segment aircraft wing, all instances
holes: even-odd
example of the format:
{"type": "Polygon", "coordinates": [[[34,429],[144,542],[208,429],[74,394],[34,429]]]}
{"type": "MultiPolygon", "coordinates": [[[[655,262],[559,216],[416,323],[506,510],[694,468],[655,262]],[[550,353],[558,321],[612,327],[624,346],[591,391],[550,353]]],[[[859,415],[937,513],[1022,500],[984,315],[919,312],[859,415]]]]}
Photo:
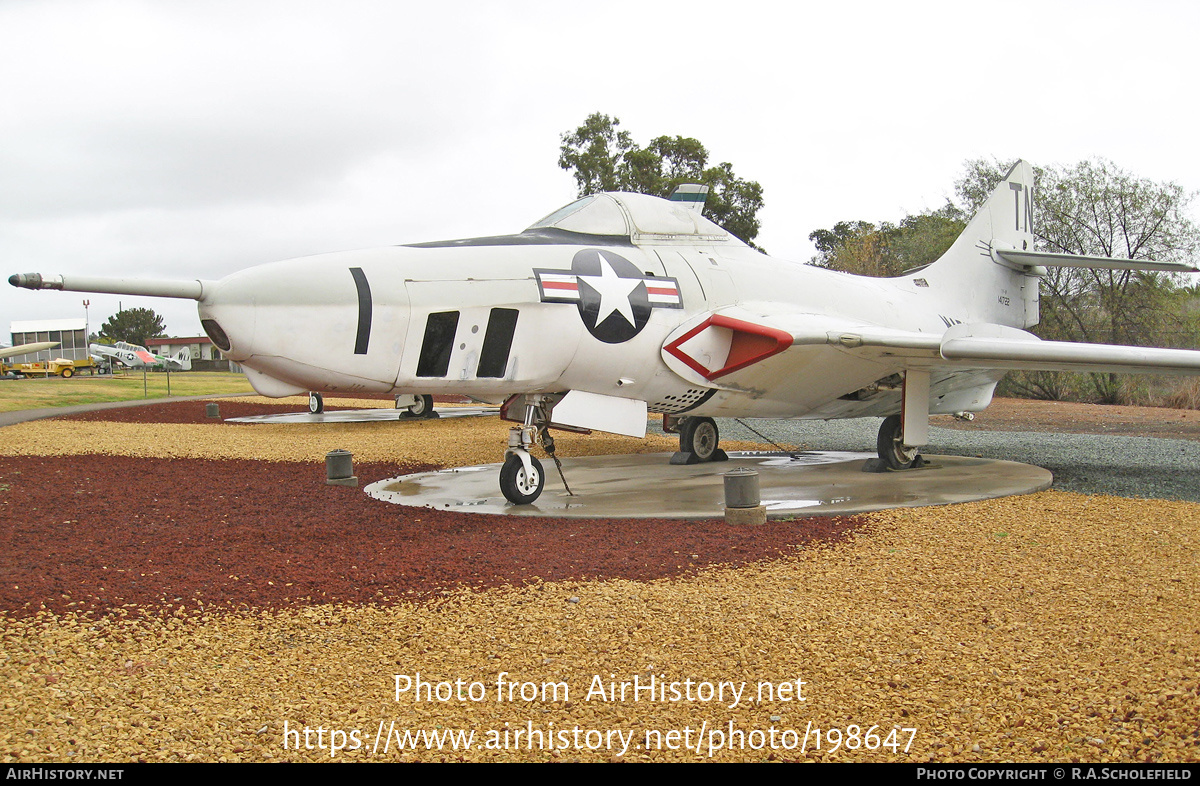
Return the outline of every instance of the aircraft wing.
{"type": "Polygon", "coordinates": [[[941,343],[941,354],[944,359],[963,365],[1006,369],[1173,374],[1186,375],[1200,374],[1200,351],[1052,341],[1041,341],[1027,332],[1001,326],[1000,325],[958,325],[948,329],[941,343]]]}
{"type": "Polygon", "coordinates": [[[880,328],[831,332],[831,342],[849,348],[858,346],[873,347],[895,356],[931,359],[934,366],[1057,371],[1178,374],[1183,375],[1200,374],[1200,351],[1042,340],[1026,331],[995,324],[977,323],[954,325],[935,341],[932,336],[880,328]]]}
{"type": "Polygon", "coordinates": [[[1185,375],[1200,374],[1200,351],[1042,340],[1027,331],[989,323],[954,325],[934,341],[932,336],[880,328],[836,331],[832,342],[848,348],[858,346],[873,347],[896,356],[931,359],[934,366],[1015,370],[1178,374],[1185,375]]]}
{"type": "Polygon", "coordinates": [[[759,387],[766,377],[774,377],[796,363],[793,374],[807,367],[795,350],[835,349],[886,364],[897,359],[914,367],[958,369],[1035,370],[1200,375],[1200,351],[1051,341],[1044,341],[1026,331],[991,323],[957,324],[940,333],[900,330],[826,315],[780,312],[750,304],[718,310],[682,327],[665,342],[662,355],[671,368],[699,383],[732,388],[759,387]]]}

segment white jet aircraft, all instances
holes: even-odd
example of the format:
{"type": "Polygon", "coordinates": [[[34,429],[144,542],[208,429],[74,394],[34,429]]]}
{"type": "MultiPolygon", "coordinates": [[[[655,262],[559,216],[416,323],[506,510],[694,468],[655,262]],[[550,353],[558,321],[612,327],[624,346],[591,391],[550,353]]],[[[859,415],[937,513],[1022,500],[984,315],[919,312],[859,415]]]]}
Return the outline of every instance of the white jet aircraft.
{"type": "Polygon", "coordinates": [[[648,412],[664,413],[664,428],[679,432],[681,446],[672,463],[722,459],[715,416],[821,419],[883,416],[878,438],[880,464],[899,470],[919,466],[930,414],[977,412],[989,405],[996,384],[1008,369],[1151,372],[1200,375],[1200,352],[1044,341],[1023,330],[1038,323],[1039,281],[1048,266],[1088,266],[1196,272],[1185,266],[1033,252],[1033,169],[1019,161],[943,257],[924,269],[891,279],[861,277],[773,259],[748,246],[702,216],[704,187],[683,187],[669,200],[626,192],[587,196],[543,218],[520,234],[416,244],[315,256],[256,266],[216,281],[136,280],[26,274],[9,278],[14,286],[195,299],[206,333],[225,355],[241,364],[258,393],[275,398],[319,390],[465,395],[502,406],[504,416],[521,424],[511,428],[500,488],[514,504],[530,503],[542,492],[545,472],[529,450],[538,443],[554,458],[550,426],[645,436],[648,412]]]}
{"type": "Polygon", "coordinates": [[[144,368],[161,367],[171,370],[179,370],[186,371],[191,369],[191,358],[189,349],[182,349],[175,356],[163,356],[150,352],[144,347],[124,342],[118,342],[114,345],[89,344],[89,353],[94,356],[111,358],[130,368],[144,368]]]}

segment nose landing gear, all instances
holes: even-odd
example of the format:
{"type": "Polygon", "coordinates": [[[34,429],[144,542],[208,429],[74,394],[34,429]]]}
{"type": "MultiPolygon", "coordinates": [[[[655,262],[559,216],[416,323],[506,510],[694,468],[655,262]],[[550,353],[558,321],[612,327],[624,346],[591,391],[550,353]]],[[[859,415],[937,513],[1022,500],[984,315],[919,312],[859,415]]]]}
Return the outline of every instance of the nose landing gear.
{"type": "Polygon", "coordinates": [[[500,475],[500,486],[504,497],[514,504],[522,505],[534,502],[540,495],[544,487],[545,477],[541,463],[528,452],[534,443],[540,444],[554,462],[567,493],[571,492],[562,471],[562,465],[555,453],[555,442],[548,430],[549,419],[541,395],[533,395],[528,398],[523,426],[510,428],[508,446],[500,475]]]}

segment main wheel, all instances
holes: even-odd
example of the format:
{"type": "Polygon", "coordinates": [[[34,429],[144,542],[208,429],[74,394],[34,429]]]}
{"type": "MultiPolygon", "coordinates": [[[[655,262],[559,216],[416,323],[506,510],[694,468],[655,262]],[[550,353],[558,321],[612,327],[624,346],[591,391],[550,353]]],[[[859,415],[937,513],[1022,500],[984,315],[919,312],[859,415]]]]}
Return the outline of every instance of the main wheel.
{"type": "Polygon", "coordinates": [[[71,367],[64,367],[61,371],[61,376],[64,378],[68,378],[72,377],[74,373],[74,369],[71,367]]]}
{"type": "Polygon", "coordinates": [[[919,457],[919,448],[903,445],[902,423],[901,416],[893,415],[885,418],[881,425],[877,439],[877,452],[879,457],[890,469],[899,470],[912,468],[919,457]]]}
{"type": "Polygon", "coordinates": [[[321,393],[314,392],[310,392],[309,399],[309,409],[310,413],[315,414],[323,413],[324,409],[323,397],[321,393]]]}
{"type": "Polygon", "coordinates": [[[527,473],[524,464],[517,455],[509,455],[506,459],[500,473],[500,484],[502,492],[507,500],[515,504],[529,504],[538,498],[544,486],[545,477],[541,464],[537,458],[530,456],[532,473],[527,473]]]}
{"type": "Polygon", "coordinates": [[[430,395],[418,395],[416,403],[408,407],[407,411],[412,417],[421,418],[429,416],[433,409],[433,397],[430,395]]]}
{"type": "Polygon", "coordinates": [[[694,454],[699,461],[706,462],[712,460],[717,450],[719,441],[719,432],[715,422],[712,418],[704,417],[689,417],[679,426],[680,452],[694,454]]]}

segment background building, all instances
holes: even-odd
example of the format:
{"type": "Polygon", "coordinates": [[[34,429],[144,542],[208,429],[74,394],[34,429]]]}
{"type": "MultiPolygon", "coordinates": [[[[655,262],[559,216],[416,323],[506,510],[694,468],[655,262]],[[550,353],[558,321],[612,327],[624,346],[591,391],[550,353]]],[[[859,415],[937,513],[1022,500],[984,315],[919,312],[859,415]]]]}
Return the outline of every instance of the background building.
{"type": "Polygon", "coordinates": [[[60,346],[56,348],[14,357],[6,361],[10,363],[30,363],[62,358],[73,360],[80,360],[88,358],[88,342],[86,332],[86,320],[82,318],[17,321],[10,323],[11,342],[13,346],[31,343],[50,341],[59,342],[60,346]]]}

